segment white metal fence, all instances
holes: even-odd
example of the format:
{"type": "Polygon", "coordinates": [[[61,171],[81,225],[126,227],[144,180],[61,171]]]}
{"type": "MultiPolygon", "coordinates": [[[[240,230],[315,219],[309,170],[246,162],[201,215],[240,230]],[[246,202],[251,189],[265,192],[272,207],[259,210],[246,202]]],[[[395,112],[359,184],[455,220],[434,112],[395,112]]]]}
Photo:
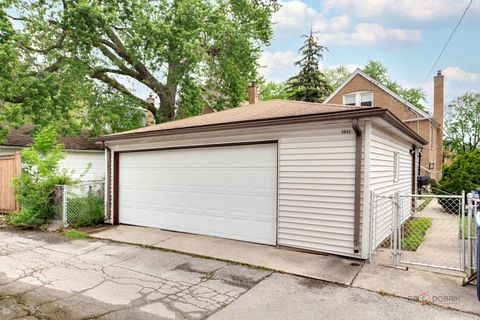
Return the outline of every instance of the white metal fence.
{"type": "Polygon", "coordinates": [[[372,192],[371,197],[371,233],[370,240],[371,248],[370,261],[383,264],[405,265],[465,272],[470,275],[474,267],[475,238],[474,213],[478,206],[465,206],[465,195],[436,195],[432,194],[424,195],[403,195],[398,193],[391,195],[378,195],[372,192]]]}
{"type": "Polygon", "coordinates": [[[96,224],[104,222],[105,216],[105,186],[104,181],[98,181],[86,181],[73,185],[62,185],[57,187],[57,203],[64,227],[73,226],[84,226],[96,224]]]}

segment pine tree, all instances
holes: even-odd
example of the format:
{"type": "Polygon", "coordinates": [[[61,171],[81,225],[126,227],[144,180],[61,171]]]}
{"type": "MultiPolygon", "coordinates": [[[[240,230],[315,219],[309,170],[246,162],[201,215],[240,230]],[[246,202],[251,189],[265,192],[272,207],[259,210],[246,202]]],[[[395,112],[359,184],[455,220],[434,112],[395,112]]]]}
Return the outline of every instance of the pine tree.
{"type": "Polygon", "coordinates": [[[311,102],[323,102],[328,96],[332,90],[326,79],[324,74],[320,70],[319,66],[320,60],[323,60],[323,55],[324,51],[328,50],[325,46],[319,45],[311,30],[309,35],[302,35],[306,39],[299,51],[303,57],[298,61],[294,63],[300,67],[299,74],[290,78],[287,82],[287,91],[291,100],[311,102]]]}

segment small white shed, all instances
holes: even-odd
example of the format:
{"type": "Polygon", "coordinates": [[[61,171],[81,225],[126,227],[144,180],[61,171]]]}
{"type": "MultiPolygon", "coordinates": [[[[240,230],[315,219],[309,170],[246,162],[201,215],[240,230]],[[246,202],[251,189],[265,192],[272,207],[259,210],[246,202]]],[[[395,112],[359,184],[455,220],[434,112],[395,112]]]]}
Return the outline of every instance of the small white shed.
{"type": "MultiPolygon", "coordinates": [[[[103,147],[89,140],[85,133],[71,137],[59,137],[59,143],[64,144],[66,157],[60,163],[60,168],[68,171],[74,179],[79,179],[83,181],[92,180],[101,180],[105,178],[105,152],[103,147]]],[[[30,133],[33,129],[33,125],[27,125],[17,129],[10,129],[7,140],[4,144],[0,144],[0,155],[7,155],[19,152],[25,147],[33,143],[30,133]]]]}
{"type": "Polygon", "coordinates": [[[369,201],[370,190],[389,193],[398,190],[408,193],[415,189],[415,150],[426,142],[386,109],[375,107],[358,107],[273,100],[110,135],[99,138],[109,151],[109,173],[107,180],[110,207],[108,211],[111,223],[154,227],[169,230],[214,236],[271,245],[323,252],[364,259],[368,257],[370,212],[369,201]]]}

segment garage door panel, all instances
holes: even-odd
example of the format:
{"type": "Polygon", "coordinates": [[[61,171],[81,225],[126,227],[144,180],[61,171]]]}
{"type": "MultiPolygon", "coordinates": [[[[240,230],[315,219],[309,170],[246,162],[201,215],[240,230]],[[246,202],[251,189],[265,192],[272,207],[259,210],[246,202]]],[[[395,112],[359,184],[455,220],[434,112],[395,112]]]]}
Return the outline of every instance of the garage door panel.
{"type": "Polygon", "coordinates": [[[277,148],[275,144],[267,144],[209,148],[202,148],[134,153],[125,153],[120,155],[120,190],[119,194],[120,204],[120,223],[155,227],[172,230],[209,235],[268,244],[276,244],[277,148]]]}

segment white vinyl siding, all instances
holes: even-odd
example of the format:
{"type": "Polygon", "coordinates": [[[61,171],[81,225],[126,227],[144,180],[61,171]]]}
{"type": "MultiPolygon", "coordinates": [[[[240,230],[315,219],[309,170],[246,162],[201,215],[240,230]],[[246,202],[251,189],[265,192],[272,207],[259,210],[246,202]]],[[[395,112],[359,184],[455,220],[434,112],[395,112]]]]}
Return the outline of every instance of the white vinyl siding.
{"type": "Polygon", "coordinates": [[[313,136],[281,139],[279,143],[279,192],[278,241],[279,245],[295,247],[317,251],[348,255],[353,255],[354,202],[355,148],[355,135],[349,127],[340,127],[333,130],[324,130],[313,136]],[[342,129],[351,131],[347,134],[342,134],[342,129]]]}
{"type": "Polygon", "coordinates": [[[66,151],[66,158],[60,161],[60,168],[65,169],[72,178],[82,180],[80,181],[96,180],[100,180],[104,179],[105,175],[105,154],[103,150],[98,152],[84,151],[86,152],[78,151],[66,151]],[[87,169],[90,165],[90,167],[87,171],[87,169]]]}
{"type": "MultiPolygon", "coordinates": [[[[107,142],[113,151],[158,149],[176,147],[188,147],[232,143],[240,143],[264,141],[278,141],[278,148],[277,245],[282,246],[367,259],[369,251],[370,229],[369,190],[388,193],[393,191],[393,152],[399,152],[399,182],[395,185],[409,192],[411,167],[409,152],[410,144],[400,137],[401,133],[393,128],[386,134],[379,129],[371,130],[377,123],[367,120],[367,127],[362,120],[361,125],[364,138],[362,154],[362,176],[367,184],[362,184],[361,208],[360,243],[362,251],[357,254],[353,250],[354,221],[355,155],[355,135],[350,121],[333,121],[329,123],[320,123],[285,125],[251,129],[221,130],[196,134],[188,134],[113,141],[107,142]],[[385,170],[385,159],[392,161],[389,172],[385,170]],[[392,156],[385,156],[385,150],[389,151],[392,156]]],[[[378,121],[380,125],[385,125],[383,121],[378,121]]]]}
{"type": "MultiPolygon", "coordinates": [[[[410,154],[411,144],[400,140],[372,125],[370,147],[370,190],[374,190],[377,195],[393,196],[397,190],[402,194],[411,194],[412,180],[411,176],[412,170],[412,159],[410,154]],[[395,154],[398,153],[398,176],[395,180],[395,154]]],[[[375,247],[381,243],[389,234],[392,221],[392,201],[378,200],[376,208],[376,215],[373,220],[375,223],[375,232],[373,242],[375,247]]],[[[408,213],[409,207],[408,202],[404,201],[403,213],[408,213]]]]}
{"type": "MultiPolygon", "coordinates": [[[[60,170],[66,170],[71,177],[82,181],[93,180],[102,180],[105,176],[105,155],[104,151],[97,151],[65,150],[66,158],[60,161],[60,170]],[[87,172],[86,170],[89,164],[91,164],[90,168],[87,172]]],[[[16,152],[21,152],[21,148],[4,148],[0,147],[0,155],[12,154],[16,152]]]]}

